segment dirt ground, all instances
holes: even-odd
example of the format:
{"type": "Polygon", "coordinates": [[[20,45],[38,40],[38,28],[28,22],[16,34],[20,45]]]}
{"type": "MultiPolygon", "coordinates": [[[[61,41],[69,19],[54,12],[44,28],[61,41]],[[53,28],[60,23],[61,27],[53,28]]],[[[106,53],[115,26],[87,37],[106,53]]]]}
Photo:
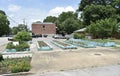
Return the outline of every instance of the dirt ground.
{"type": "Polygon", "coordinates": [[[30,72],[35,73],[43,73],[57,71],[71,70],[75,69],[79,69],[83,68],[92,67],[102,66],[116,64],[120,64],[120,50],[116,49],[106,48],[97,47],[99,48],[81,48],[74,50],[73,49],[71,50],[56,51],[46,52],[35,52],[33,55],[33,57],[31,62],[32,68],[30,72]]]}

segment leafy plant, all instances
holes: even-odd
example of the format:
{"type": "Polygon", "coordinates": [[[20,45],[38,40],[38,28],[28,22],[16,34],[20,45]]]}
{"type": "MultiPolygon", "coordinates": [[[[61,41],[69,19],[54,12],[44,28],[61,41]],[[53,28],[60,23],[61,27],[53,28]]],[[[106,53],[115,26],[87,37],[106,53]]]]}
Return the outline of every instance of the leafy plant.
{"type": "Polygon", "coordinates": [[[6,48],[8,49],[12,49],[16,47],[12,44],[12,42],[11,42],[9,43],[8,43],[6,48]]]}
{"type": "Polygon", "coordinates": [[[18,46],[17,44],[15,47],[15,44],[14,46],[12,42],[8,43],[6,48],[9,49],[16,49],[18,51],[23,51],[27,49],[28,47],[29,49],[29,46],[26,42],[22,41],[20,41],[18,46]]]}
{"type": "Polygon", "coordinates": [[[22,58],[16,58],[10,59],[6,59],[1,62],[0,63],[0,74],[5,73],[13,73],[22,72],[26,72],[30,70],[31,68],[30,64],[31,58],[32,57],[26,57],[22,58]]]}
{"type": "Polygon", "coordinates": [[[14,36],[14,40],[19,41],[27,41],[32,40],[32,38],[29,33],[30,32],[23,31],[19,32],[17,35],[14,36]]]}
{"type": "Polygon", "coordinates": [[[77,39],[82,39],[86,37],[82,34],[74,33],[74,38],[77,39]]]}

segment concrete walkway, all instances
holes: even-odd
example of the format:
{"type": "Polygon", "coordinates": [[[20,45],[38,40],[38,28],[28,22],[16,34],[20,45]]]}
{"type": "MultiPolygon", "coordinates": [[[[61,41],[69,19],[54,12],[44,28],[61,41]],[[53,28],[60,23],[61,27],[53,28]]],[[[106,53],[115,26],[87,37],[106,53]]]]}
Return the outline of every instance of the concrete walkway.
{"type": "Polygon", "coordinates": [[[58,72],[53,72],[45,74],[40,74],[42,75],[38,74],[34,75],[35,76],[120,76],[120,65],[112,65],[108,66],[102,67],[93,68],[85,69],[77,70],[73,70],[58,72]]]}

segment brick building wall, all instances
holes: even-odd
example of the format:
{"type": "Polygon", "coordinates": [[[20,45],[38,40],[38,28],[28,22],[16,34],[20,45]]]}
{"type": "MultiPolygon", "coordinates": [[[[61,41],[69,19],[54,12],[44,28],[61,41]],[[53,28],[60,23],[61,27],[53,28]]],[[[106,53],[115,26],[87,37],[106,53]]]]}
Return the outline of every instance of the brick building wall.
{"type": "Polygon", "coordinates": [[[56,34],[56,25],[53,23],[33,23],[32,26],[32,33],[37,34],[56,34]]]}

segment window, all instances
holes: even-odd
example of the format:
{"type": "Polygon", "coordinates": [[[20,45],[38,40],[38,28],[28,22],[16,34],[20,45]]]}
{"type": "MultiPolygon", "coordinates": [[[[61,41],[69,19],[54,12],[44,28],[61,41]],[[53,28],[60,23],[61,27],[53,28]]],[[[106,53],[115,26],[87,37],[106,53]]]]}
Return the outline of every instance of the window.
{"type": "Polygon", "coordinates": [[[45,26],[42,27],[45,28],[45,26]]]}

